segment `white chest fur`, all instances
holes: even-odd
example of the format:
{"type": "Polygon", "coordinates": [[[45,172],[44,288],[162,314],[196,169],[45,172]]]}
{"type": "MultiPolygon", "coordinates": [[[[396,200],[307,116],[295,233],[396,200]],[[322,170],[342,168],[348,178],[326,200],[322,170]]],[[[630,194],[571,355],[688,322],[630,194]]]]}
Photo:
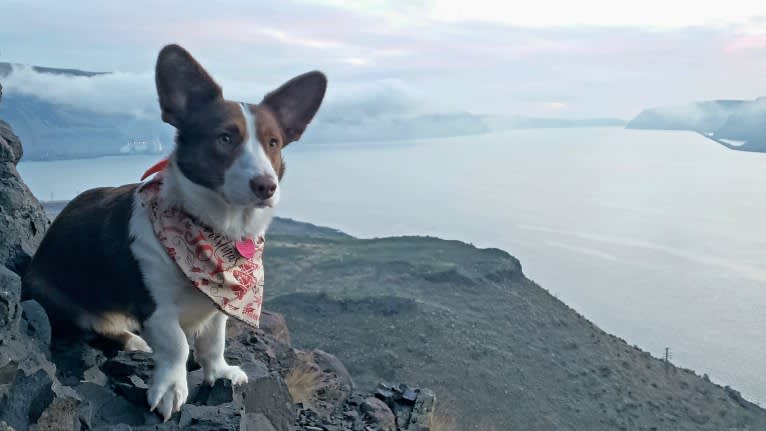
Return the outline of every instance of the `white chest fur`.
{"type": "Polygon", "coordinates": [[[193,335],[218,310],[211,300],[194,287],[168,255],[165,249],[156,238],[146,208],[136,203],[130,222],[130,235],[133,240],[131,248],[142,272],[145,284],[156,304],[157,311],[177,315],[180,324],[187,335],[193,335]]]}

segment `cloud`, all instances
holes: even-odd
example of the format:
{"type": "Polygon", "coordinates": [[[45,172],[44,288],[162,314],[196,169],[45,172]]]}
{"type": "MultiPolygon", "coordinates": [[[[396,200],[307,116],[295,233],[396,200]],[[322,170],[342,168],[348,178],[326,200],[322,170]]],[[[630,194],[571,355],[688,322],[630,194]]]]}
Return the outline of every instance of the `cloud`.
{"type": "Polygon", "coordinates": [[[2,83],[5,90],[9,92],[36,96],[44,100],[94,111],[110,113],[126,113],[140,118],[159,113],[154,90],[154,78],[152,73],[125,73],[117,72],[90,77],[61,75],[46,73],[40,73],[27,66],[14,66],[10,75],[4,78],[2,83]]]}
{"type": "Polygon", "coordinates": [[[352,10],[361,14],[369,14],[400,22],[409,22],[415,18],[452,23],[469,22],[501,23],[509,26],[533,28],[597,26],[622,27],[647,27],[669,29],[706,25],[722,25],[743,22],[754,16],[766,16],[766,6],[747,0],[733,0],[726,2],[708,2],[696,3],[691,8],[688,2],[669,2],[665,0],[647,0],[632,3],[603,0],[581,0],[577,2],[566,2],[559,0],[540,0],[525,4],[523,8],[512,2],[499,2],[495,0],[475,0],[468,2],[461,0],[429,0],[410,2],[383,2],[376,0],[315,0],[311,2],[352,10]]]}
{"type": "Polygon", "coordinates": [[[757,50],[763,52],[766,48],[766,35],[751,35],[745,34],[731,39],[724,48],[724,52],[727,54],[733,54],[749,50],[757,50]]]}
{"type": "MultiPolygon", "coordinates": [[[[23,1],[4,5],[4,24],[0,29],[2,60],[54,66],[113,71],[149,77],[157,51],[165,43],[178,42],[189,49],[222,83],[228,97],[259,101],[262,94],[290,77],[311,69],[322,69],[330,78],[331,97],[347,88],[368,88],[359,98],[386,98],[379,89],[396,82],[388,91],[417,105],[412,109],[456,110],[484,113],[545,115],[551,111],[545,104],[554,100],[570,106],[561,116],[633,116],[646,106],[674,104],[709,98],[752,98],[766,93],[765,20],[756,16],[766,7],[752,8],[739,1],[698,6],[679,15],[666,12],[680,6],[654,0],[625,7],[593,0],[566,5],[543,0],[521,10],[482,0],[471,3],[427,0],[404,2],[321,0],[287,0],[280,2],[226,0],[214,9],[195,2],[150,2],[146,0],[108,3],[98,8],[89,7],[87,2],[38,0],[33,8],[23,1]]],[[[149,85],[145,103],[128,103],[141,111],[156,104],[149,85]]],[[[110,104],[119,105],[123,101],[110,99],[110,104]]],[[[98,103],[88,97],[84,103],[98,103]]]]}
{"type": "MultiPolygon", "coordinates": [[[[129,73],[118,72],[88,77],[41,73],[28,66],[14,66],[10,75],[3,79],[4,91],[34,96],[46,101],[96,112],[126,114],[139,118],[160,118],[153,72],[129,73]]],[[[400,80],[388,79],[345,83],[341,82],[331,83],[318,119],[322,121],[366,121],[377,118],[413,115],[437,109],[422,102],[423,95],[400,80]]],[[[223,89],[225,98],[257,104],[268,91],[272,90],[283,82],[277,82],[270,86],[223,76],[214,76],[223,89]]],[[[291,77],[285,76],[284,81],[291,77]]]]}

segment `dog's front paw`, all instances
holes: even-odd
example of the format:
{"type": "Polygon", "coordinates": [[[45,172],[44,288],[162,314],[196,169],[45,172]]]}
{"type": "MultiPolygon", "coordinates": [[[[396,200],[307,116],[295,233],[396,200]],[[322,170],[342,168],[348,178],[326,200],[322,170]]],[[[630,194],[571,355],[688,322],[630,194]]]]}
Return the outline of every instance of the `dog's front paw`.
{"type": "Polygon", "coordinates": [[[238,366],[229,365],[224,363],[220,365],[211,367],[204,370],[204,374],[205,380],[208,384],[213,385],[217,379],[230,379],[233,385],[240,385],[248,382],[248,378],[245,372],[238,366]]]}
{"type": "Polygon", "coordinates": [[[160,369],[155,372],[152,384],[147,394],[147,398],[151,411],[156,410],[162,417],[164,421],[167,421],[173,413],[179,411],[181,407],[185,402],[188,396],[188,388],[185,369],[184,367],[169,369],[160,369]]]}

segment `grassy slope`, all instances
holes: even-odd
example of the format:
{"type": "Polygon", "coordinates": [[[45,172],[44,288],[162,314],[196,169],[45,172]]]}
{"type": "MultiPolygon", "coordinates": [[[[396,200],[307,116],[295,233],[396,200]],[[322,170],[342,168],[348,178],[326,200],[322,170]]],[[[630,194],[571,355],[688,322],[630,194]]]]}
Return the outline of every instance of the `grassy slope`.
{"type": "Polygon", "coordinates": [[[363,240],[348,238],[327,239],[279,235],[277,228],[268,238],[266,254],[266,307],[284,313],[296,345],[321,348],[337,355],[346,364],[359,386],[369,387],[380,381],[406,381],[434,388],[442,401],[442,414],[455,417],[459,429],[532,430],[632,430],[636,429],[681,430],[766,429],[766,412],[742,399],[735,391],[721,388],[687,371],[666,364],[604,332],[523,276],[518,260],[500,250],[481,250],[457,241],[410,237],[363,240]]]}

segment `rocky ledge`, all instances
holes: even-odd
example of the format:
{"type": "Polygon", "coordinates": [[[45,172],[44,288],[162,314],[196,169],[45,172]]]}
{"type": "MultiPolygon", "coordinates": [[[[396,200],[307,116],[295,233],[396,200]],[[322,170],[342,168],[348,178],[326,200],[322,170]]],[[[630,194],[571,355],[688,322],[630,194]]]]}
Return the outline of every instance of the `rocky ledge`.
{"type": "Polygon", "coordinates": [[[286,431],[290,430],[341,431],[395,430],[424,431],[429,429],[436,396],[430,390],[383,384],[376,390],[365,393],[355,391],[352,379],[344,365],[332,354],[317,349],[308,351],[292,347],[285,319],[277,313],[264,312],[259,331],[234,322],[229,323],[228,360],[241,366],[250,377],[247,384],[233,388],[229,381],[218,381],[213,387],[202,383],[201,371],[192,358],[188,363],[190,395],[187,404],[166,423],[147,409],[146,392],[153,365],[149,355],[118,351],[102,346],[51,340],[51,329],[45,310],[35,301],[20,302],[20,279],[49,222],[40,204],[26,187],[15,167],[22,155],[21,144],[7,123],[0,121],[0,283],[0,431],[87,430],[225,430],[286,431]]]}
{"type": "Polygon", "coordinates": [[[4,376],[2,397],[0,401],[0,429],[31,430],[254,430],[258,431],[315,430],[428,430],[435,399],[434,394],[426,389],[410,389],[405,384],[394,388],[383,384],[375,393],[365,394],[354,392],[352,379],[343,364],[334,356],[321,350],[303,351],[290,347],[288,330],[281,315],[267,312],[263,316],[261,329],[254,331],[243,324],[230,324],[227,360],[242,366],[249,378],[248,384],[233,387],[228,380],[217,381],[213,387],[203,382],[201,369],[191,358],[188,365],[190,394],[186,405],[165,424],[146,408],[146,393],[153,366],[150,355],[95,348],[83,343],[69,344],[55,343],[50,351],[46,347],[50,341],[50,331],[43,311],[36,303],[24,301],[19,336],[38,345],[44,355],[50,354],[51,363],[33,372],[20,368],[11,360],[1,368],[4,376]]]}

